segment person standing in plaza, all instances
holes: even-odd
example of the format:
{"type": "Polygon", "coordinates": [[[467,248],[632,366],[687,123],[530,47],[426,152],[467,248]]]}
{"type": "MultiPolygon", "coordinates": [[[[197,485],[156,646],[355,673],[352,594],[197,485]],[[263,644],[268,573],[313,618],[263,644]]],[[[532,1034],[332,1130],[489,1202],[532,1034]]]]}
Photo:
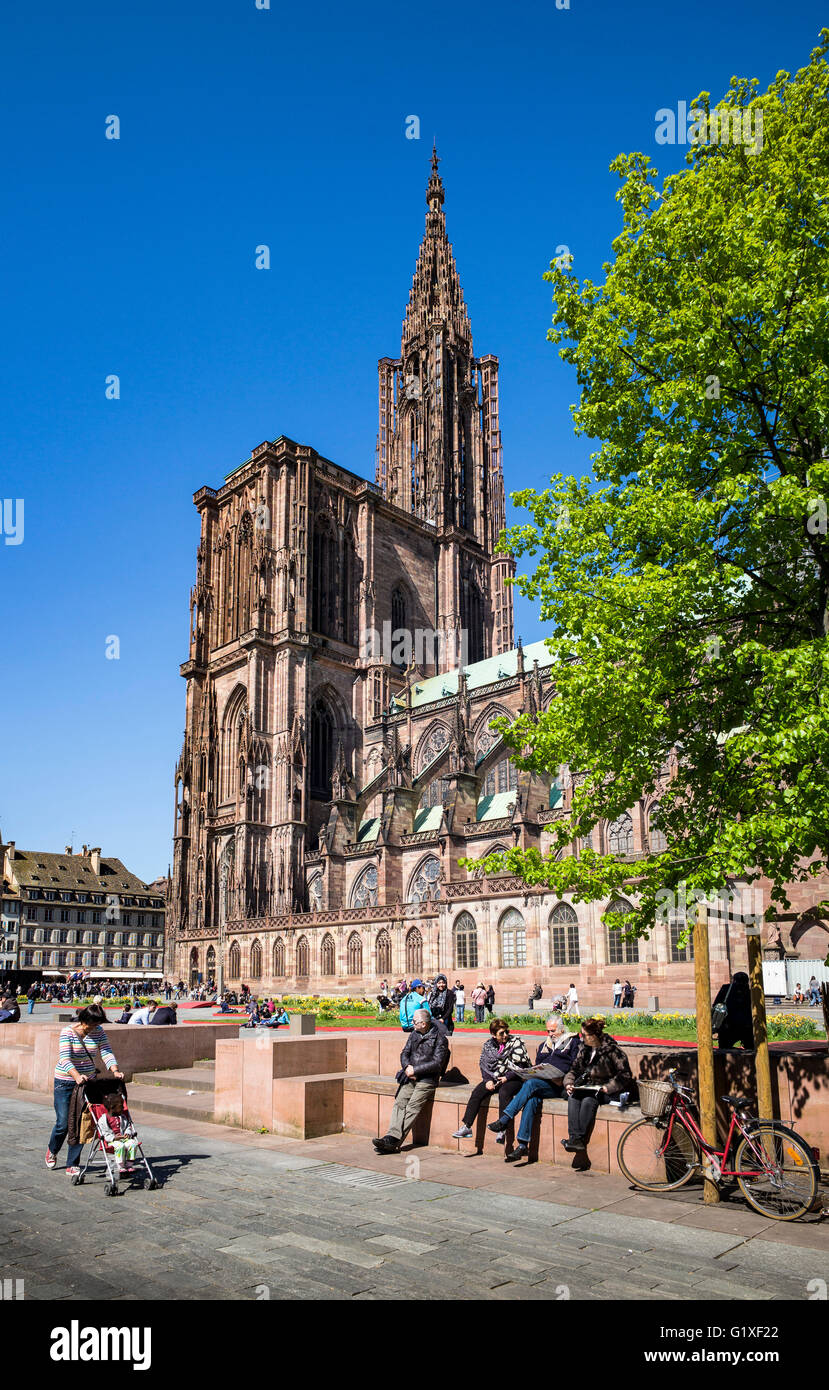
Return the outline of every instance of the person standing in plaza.
{"type": "MultiPolygon", "coordinates": [[[[62,1029],[59,1040],[59,1054],[54,1076],[53,1094],[55,1113],[55,1121],[45,1155],[46,1167],[55,1169],[57,1156],[68,1134],[70,1102],[76,1087],[98,1074],[93,1048],[97,1047],[104,1063],[114,1077],[121,1078],[124,1074],[117,1069],[117,1062],[102,1025],[106,1021],[103,1009],[93,1005],[79,1011],[75,1022],[62,1029]]],[[[74,1143],[68,1148],[66,1174],[71,1177],[78,1174],[82,1144],[74,1143]]]]}
{"type": "Polygon", "coordinates": [[[401,1001],[399,1009],[399,1017],[401,1026],[404,1032],[412,1033],[414,1025],[414,1015],[416,1010],[425,1009],[427,1013],[431,1015],[431,1009],[425,998],[426,986],[422,980],[416,978],[412,983],[409,991],[401,1001]]]}
{"type": "Polygon", "coordinates": [[[809,996],[811,1005],[816,1006],[820,1005],[820,989],[819,982],[813,974],[808,985],[809,996]]]}
{"type": "Polygon", "coordinates": [[[465,1008],[465,992],[463,983],[459,980],[456,980],[455,987],[455,999],[456,1021],[461,1024],[464,1022],[465,1008]]]}
{"type": "Polygon", "coordinates": [[[371,1141],[378,1155],[397,1153],[424,1106],[432,1099],[448,1059],[449,1052],[447,1038],[434,1023],[427,1008],[421,1007],[414,1012],[413,1029],[407,1039],[401,1054],[401,1068],[397,1075],[398,1087],[386,1135],[371,1141]]]}
{"type": "Polygon", "coordinates": [[[471,999],[474,1009],[476,1023],[480,1023],[484,1021],[484,1015],[486,996],[486,989],[482,982],[478,982],[475,988],[472,992],[471,999]]]}
{"type": "Polygon", "coordinates": [[[454,990],[449,989],[447,977],[439,974],[435,978],[429,1001],[429,1005],[432,1017],[436,1024],[450,1037],[454,1030],[454,1014],[456,999],[454,990]]]}
{"type": "Polygon", "coordinates": [[[568,991],[568,1012],[571,1016],[580,1017],[580,1012],[577,989],[575,983],[571,982],[568,991]]]}
{"type": "Polygon", "coordinates": [[[491,1019],[493,1015],[495,1000],[495,993],[493,985],[489,984],[486,989],[485,1005],[491,1019]]]}
{"type": "Polygon", "coordinates": [[[38,987],[33,983],[27,991],[28,1008],[27,1011],[30,1016],[33,1013],[35,1004],[37,1000],[39,992],[38,987]]]}
{"type": "Polygon", "coordinates": [[[618,978],[614,981],[613,990],[613,1005],[614,1009],[620,1008],[622,1002],[623,988],[620,980],[618,978]]]}

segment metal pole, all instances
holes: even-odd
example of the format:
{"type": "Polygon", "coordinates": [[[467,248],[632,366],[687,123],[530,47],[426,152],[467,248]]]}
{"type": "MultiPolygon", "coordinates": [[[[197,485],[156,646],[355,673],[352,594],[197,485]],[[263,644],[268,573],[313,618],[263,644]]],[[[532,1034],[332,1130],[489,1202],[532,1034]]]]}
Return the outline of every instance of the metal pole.
{"type": "Polygon", "coordinates": [[[758,1118],[770,1121],[773,1117],[773,1105],[765,998],[762,969],[761,927],[746,927],[753,1035],[755,1054],[758,1118]]]}
{"type": "MultiPolygon", "coordinates": [[[[711,993],[708,926],[706,904],[698,903],[697,920],[693,929],[696,1007],[700,1125],[703,1138],[713,1148],[717,1148],[717,1125],[712,1022],[711,1017],[711,993]]],[[[718,1187],[708,1174],[708,1168],[703,1154],[704,1204],[716,1204],[720,1200],[718,1187]]]]}

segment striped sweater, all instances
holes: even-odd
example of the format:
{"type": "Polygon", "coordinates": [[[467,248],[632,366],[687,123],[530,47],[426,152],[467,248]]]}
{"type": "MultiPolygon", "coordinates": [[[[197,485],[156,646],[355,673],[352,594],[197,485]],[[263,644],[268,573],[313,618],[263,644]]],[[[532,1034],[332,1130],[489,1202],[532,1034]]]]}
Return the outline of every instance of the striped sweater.
{"type": "Polygon", "coordinates": [[[57,1080],[71,1079],[71,1071],[74,1069],[85,1077],[95,1077],[96,1067],[94,1050],[97,1045],[100,1049],[101,1056],[106,1066],[112,1069],[116,1068],[117,1063],[103,1028],[99,1026],[90,1032],[83,1041],[71,1024],[60,1032],[59,1056],[54,1075],[57,1080]]]}

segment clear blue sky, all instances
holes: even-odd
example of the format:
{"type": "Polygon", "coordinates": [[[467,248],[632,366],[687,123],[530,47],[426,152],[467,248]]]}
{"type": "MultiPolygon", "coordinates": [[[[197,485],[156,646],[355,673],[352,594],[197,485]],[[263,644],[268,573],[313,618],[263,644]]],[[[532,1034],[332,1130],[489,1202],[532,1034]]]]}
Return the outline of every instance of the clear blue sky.
{"type": "MultiPolygon", "coordinates": [[[[432,136],[437,135],[449,227],[471,316],[476,352],[499,355],[506,488],[542,485],[552,470],[583,470],[590,446],[572,435],[573,378],[545,337],[551,313],[549,288],[541,277],[558,245],[570,246],[578,272],[596,277],[620,222],[608,162],[622,150],[644,149],[666,171],[680,166],[682,151],[654,145],[655,111],[708,90],[718,99],[734,74],[770,79],[805,63],[827,13],[818,1],[737,0],[706,10],[654,0],[572,0],[568,11],[546,3],[283,5],[260,11],[251,0],[174,0],[67,5],[41,0],[6,8],[0,26],[3,181],[2,497],[25,498],[25,540],[0,549],[4,678],[0,682],[0,830],[24,848],[98,844],[147,879],[165,871],[171,855],[172,777],[183,734],[189,588],[194,578],[197,517],[190,497],[201,484],[215,485],[261,441],[288,434],[365,477],[373,477],[378,356],[395,355],[425,213],[424,194],[432,136]],[[271,247],[272,270],[255,270],[254,248],[271,247]],[[105,400],[105,377],[120,375],[121,400],[105,400]],[[120,117],[121,141],[104,139],[105,118],[120,117]],[[405,117],[421,118],[421,140],[405,139],[405,117]],[[120,638],[120,660],[106,660],[105,640],[120,638]]],[[[517,629],[527,642],[543,635],[531,607],[519,602],[517,629]]]]}

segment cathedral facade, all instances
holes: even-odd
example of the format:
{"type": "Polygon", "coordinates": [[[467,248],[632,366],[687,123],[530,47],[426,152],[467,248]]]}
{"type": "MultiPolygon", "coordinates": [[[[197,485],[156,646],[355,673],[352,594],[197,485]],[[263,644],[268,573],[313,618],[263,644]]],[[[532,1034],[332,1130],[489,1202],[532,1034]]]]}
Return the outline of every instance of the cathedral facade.
{"type": "MultiPolygon", "coordinates": [[[[166,968],[170,974],[263,992],[372,993],[381,979],[443,972],[493,983],[500,1003],[519,1003],[537,981],[547,996],[576,981],[585,1001],[606,1002],[617,975],[673,1003],[691,1002],[693,967],[677,921],[658,928],[648,942],[626,943],[599,920],[611,903],[581,904],[558,900],[510,875],[474,876],[457,861],[514,846],[549,848],[551,823],[567,812],[568,794],[556,779],[516,771],[491,723],[540,710],[553,695],[550,656],[543,642],[527,648],[514,642],[510,557],[494,553],[505,519],[496,356],[475,357],[468,313],[445,224],[443,184],[433,152],[425,228],[404,320],[399,357],[380,359],[375,482],[369,482],[286,437],[260,444],[218,489],[202,486],[193,498],[201,520],[195,585],[191,593],[185,737],[176,772],[173,880],[168,906],[166,968]]],[[[636,859],[658,844],[658,794],[593,833],[594,845],[636,859]]],[[[725,922],[712,925],[712,976],[718,982],[745,962],[745,948],[725,922]]]]}

